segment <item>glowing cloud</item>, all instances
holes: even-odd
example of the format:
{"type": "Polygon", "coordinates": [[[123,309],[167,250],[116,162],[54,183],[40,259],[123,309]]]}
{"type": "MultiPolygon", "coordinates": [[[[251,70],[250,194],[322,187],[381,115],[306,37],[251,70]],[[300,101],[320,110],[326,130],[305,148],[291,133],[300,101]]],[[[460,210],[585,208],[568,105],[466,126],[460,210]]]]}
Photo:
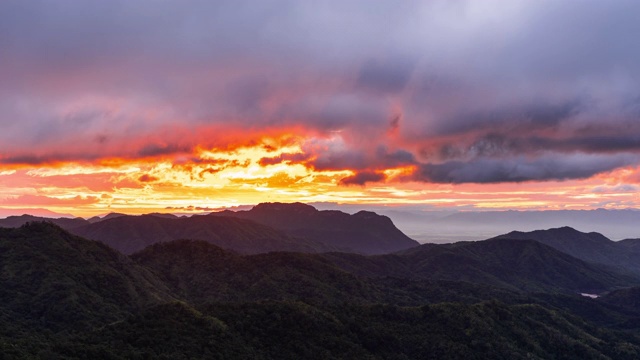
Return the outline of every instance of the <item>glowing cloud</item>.
{"type": "Polygon", "coordinates": [[[640,32],[640,23],[631,15],[640,12],[639,2],[456,1],[368,2],[364,0],[295,2],[281,0],[193,2],[59,1],[39,4],[11,0],[0,3],[0,127],[0,208],[44,207],[82,215],[112,211],[143,212],[170,209],[205,209],[265,201],[324,201],[494,208],[635,207],[638,199],[632,190],[640,178],[640,52],[631,35],[640,32]]]}

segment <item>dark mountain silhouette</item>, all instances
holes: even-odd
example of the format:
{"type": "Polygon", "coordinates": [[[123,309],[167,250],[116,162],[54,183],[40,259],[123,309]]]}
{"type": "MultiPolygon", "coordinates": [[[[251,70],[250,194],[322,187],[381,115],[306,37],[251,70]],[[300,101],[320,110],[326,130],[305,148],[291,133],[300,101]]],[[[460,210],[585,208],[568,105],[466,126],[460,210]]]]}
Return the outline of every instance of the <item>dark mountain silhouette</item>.
{"type": "Polygon", "coordinates": [[[229,216],[252,220],[286,232],[292,236],[301,237],[326,244],[342,251],[354,252],[364,254],[383,254],[403,250],[419,245],[417,241],[411,239],[399,230],[388,217],[365,211],[361,211],[352,215],[339,211],[331,210],[319,211],[312,206],[300,203],[261,203],[247,211],[226,211],[211,214],[219,216],[229,216]]]}
{"type": "Polygon", "coordinates": [[[446,303],[416,307],[400,307],[392,305],[345,305],[338,307],[318,307],[300,302],[282,301],[263,301],[265,302],[213,304],[203,309],[197,309],[181,302],[159,305],[125,321],[106,327],[84,337],[76,344],[58,344],[52,349],[68,354],[79,348],[84,351],[85,358],[132,358],[146,355],[150,357],[202,359],[310,359],[314,360],[361,359],[611,359],[621,360],[638,358],[640,350],[634,337],[595,327],[570,314],[533,304],[509,305],[494,301],[470,305],[453,303],[446,303]]]}
{"type": "Polygon", "coordinates": [[[229,211],[189,217],[179,217],[172,214],[153,213],[139,216],[111,213],[101,217],[93,217],[87,220],[80,218],[71,219],[65,218],[50,219],[25,215],[0,220],[0,227],[17,227],[31,221],[45,221],[53,223],[78,235],[91,239],[101,241],[126,254],[138,251],[153,243],[181,239],[199,239],[244,253],[259,253],[271,251],[289,251],[308,252],[343,251],[367,254],[382,254],[406,249],[419,245],[395,227],[388,217],[378,215],[372,212],[362,211],[352,215],[338,211],[319,211],[310,205],[300,204],[264,203],[256,206],[248,211],[229,211]],[[219,217],[248,220],[255,223],[215,219],[219,217]],[[170,222],[164,220],[177,220],[170,222]]]}
{"type": "Polygon", "coordinates": [[[601,234],[593,232],[589,233],[584,233],[569,227],[563,227],[546,230],[538,230],[530,232],[521,232],[515,231],[495,238],[519,239],[534,240],[552,247],[558,250],[583,260],[590,262],[602,264],[632,272],[637,275],[640,274],[640,252],[634,251],[631,241],[621,243],[612,241],[601,234]]]}
{"type": "Polygon", "coordinates": [[[401,206],[392,208],[382,207],[373,207],[377,213],[389,216],[397,227],[412,238],[424,243],[450,243],[460,241],[475,241],[489,238],[516,230],[528,232],[536,230],[569,226],[579,230],[589,232],[593,231],[601,233],[613,240],[640,237],[640,232],[637,226],[640,222],[640,211],[633,209],[616,210],[604,209],[585,210],[507,211],[458,211],[444,210],[440,211],[416,206],[401,206]]]}
{"type": "MultiPolygon", "coordinates": [[[[266,300],[297,301],[320,305],[349,303],[389,303],[411,305],[452,301],[469,303],[496,298],[513,303],[525,302],[531,298],[523,297],[522,292],[531,290],[574,293],[586,289],[601,292],[618,286],[638,284],[638,280],[597,268],[591,268],[586,264],[563,254],[564,260],[578,265],[575,270],[566,264],[559,266],[552,260],[542,258],[557,256],[557,251],[536,242],[513,241],[518,245],[526,245],[525,249],[532,248],[527,256],[539,259],[532,261],[523,259],[522,250],[514,260],[504,260],[514,253],[513,249],[500,252],[489,246],[471,250],[482,260],[494,262],[490,273],[481,265],[460,271],[464,266],[444,266],[440,272],[432,271],[443,264],[437,258],[418,251],[405,255],[364,256],[355,254],[317,254],[275,253],[252,255],[238,255],[202,241],[180,240],[153,245],[130,257],[140,265],[151,270],[171,288],[177,296],[194,304],[203,304],[209,302],[241,302],[266,300]],[[511,275],[504,275],[508,262],[522,262],[525,270],[516,267],[511,275]],[[371,266],[371,262],[377,265],[376,272],[362,271],[361,266],[371,266]],[[405,267],[401,270],[397,270],[400,263],[405,267]],[[540,269],[531,269],[532,265],[540,269]]],[[[572,311],[588,308],[595,320],[602,321],[597,314],[604,311],[609,318],[621,316],[588,303],[591,299],[579,297],[575,300],[565,296],[560,302],[555,298],[540,298],[545,302],[553,302],[555,306],[563,306],[572,311]]],[[[492,241],[493,245],[504,247],[501,241],[492,241]]],[[[459,260],[470,261],[462,256],[459,260]]]]}
{"type": "Polygon", "coordinates": [[[120,217],[123,216],[128,216],[125,214],[112,212],[108,214],[101,217],[99,216],[95,216],[88,219],[87,221],[91,223],[99,222],[104,220],[108,220],[114,218],[120,217]]]}
{"type": "Polygon", "coordinates": [[[181,240],[152,245],[144,250],[132,255],[132,259],[141,265],[152,270],[180,296],[195,303],[223,301],[287,300],[306,299],[315,303],[329,303],[351,301],[368,301],[373,302],[382,298],[382,292],[377,287],[342,270],[318,255],[297,253],[273,253],[244,256],[237,255],[205,242],[199,241],[181,240]]]}
{"type": "Polygon", "coordinates": [[[614,239],[620,239],[640,236],[637,225],[640,221],[640,210],[617,210],[595,209],[593,210],[565,210],[543,211],[483,211],[477,212],[471,211],[460,212],[453,214],[447,214],[439,219],[431,221],[427,228],[436,231],[440,228],[459,228],[467,233],[470,231],[476,234],[487,234],[486,237],[508,232],[512,230],[531,231],[542,228],[553,228],[568,226],[579,229],[587,229],[605,234],[614,239]]]}
{"type": "Polygon", "coordinates": [[[47,222],[55,224],[65,229],[71,229],[85,225],[89,223],[88,221],[82,218],[53,218],[39,217],[25,214],[20,216],[10,216],[6,218],[0,220],[0,227],[10,228],[14,228],[19,227],[29,222],[47,222]]]}
{"type": "Polygon", "coordinates": [[[618,244],[626,247],[630,250],[634,252],[640,252],[640,238],[631,238],[629,239],[624,239],[617,242],[618,244]]]}
{"type": "Polygon", "coordinates": [[[114,217],[80,227],[71,229],[72,233],[94,240],[100,241],[125,254],[131,254],[155,243],[181,239],[202,240],[219,246],[223,248],[249,254],[273,251],[287,251],[310,252],[327,251],[333,249],[309,240],[294,238],[270,227],[248,220],[230,217],[204,215],[181,218],[151,215],[133,216],[126,215],[114,217]]]}
{"type": "MultiPolygon", "coordinates": [[[[567,282],[569,278],[587,286],[608,281],[610,287],[625,279],[611,280],[613,274],[584,266],[582,262],[534,241],[500,240],[444,246],[427,245],[398,254],[385,255],[272,253],[255,255],[240,255],[202,241],[159,242],[127,258],[100,243],[79,238],[50,223],[31,223],[17,229],[0,229],[0,354],[5,358],[120,359],[124,358],[267,359],[420,358],[427,354],[432,358],[558,359],[634,359],[640,357],[640,340],[635,333],[614,331],[604,327],[608,318],[632,331],[637,312],[576,295],[556,295],[556,289],[574,290],[567,282]],[[424,280],[435,268],[441,268],[438,278],[450,272],[483,271],[484,276],[467,278],[470,282],[424,280]],[[486,276],[498,279],[496,283],[507,288],[550,289],[551,293],[529,294],[483,284],[486,276]],[[544,265],[566,274],[535,274],[544,265]],[[458,260],[470,263],[457,268],[447,264],[458,260]],[[417,276],[388,276],[384,274],[408,274],[418,269],[417,276]],[[503,274],[508,266],[513,267],[515,275],[503,274]],[[556,287],[545,281],[558,279],[556,287]],[[521,286],[523,281],[530,281],[532,286],[521,286]],[[370,277],[356,274],[366,270],[370,277]]],[[[163,221],[181,220],[155,217],[163,221]]],[[[248,220],[231,219],[242,223],[248,220]]]]}
{"type": "Polygon", "coordinates": [[[601,265],[588,263],[533,240],[492,239],[478,242],[463,242],[452,244],[427,244],[396,254],[365,257],[352,254],[336,253],[326,254],[325,257],[347,271],[363,276],[372,277],[392,276],[397,277],[465,281],[527,291],[551,291],[574,292],[598,294],[616,287],[630,286],[639,282],[638,278],[622,273],[601,265]]]}
{"type": "Polygon", "coordinates": [[[168,288],[148,270],[137,265],[126,257],[102,244],[72,235],[55,225],[47,223],[30,223],[19,228],[0,228],[0,309],[17,323],[25,323],[35,327],[59,331],[66,328],[85,329],[122,319],[132,313],[152,304],[173,299],[169,294],[168,288]]]}
{"type": "Polygon", "coordinates": [[[602,302],[619,306],[625,308],[631,309],[636,311],[640,311],[640,287],[631,287],[629,288],[619,289],[608,293],[598,299],[598,300],[602,302]]]}

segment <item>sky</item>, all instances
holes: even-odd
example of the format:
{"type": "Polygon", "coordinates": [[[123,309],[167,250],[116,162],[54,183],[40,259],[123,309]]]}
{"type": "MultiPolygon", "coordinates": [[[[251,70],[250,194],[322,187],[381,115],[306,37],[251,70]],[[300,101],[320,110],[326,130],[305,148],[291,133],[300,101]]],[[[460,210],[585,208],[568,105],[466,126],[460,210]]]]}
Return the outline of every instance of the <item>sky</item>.
{"type": "Polygon", "coordinates": [[[636,208],[640,202],[640,47],[636,46],[640,27],[638,1],[541,0],[425,1],[367,0],[315,1],[243,0],[38,1],[5,0],[0,3],[0,210],[18,213],[43,209],[80,216],[119,212],[196,212],[268,201],[292,201],[465,210],[636,208]]]}

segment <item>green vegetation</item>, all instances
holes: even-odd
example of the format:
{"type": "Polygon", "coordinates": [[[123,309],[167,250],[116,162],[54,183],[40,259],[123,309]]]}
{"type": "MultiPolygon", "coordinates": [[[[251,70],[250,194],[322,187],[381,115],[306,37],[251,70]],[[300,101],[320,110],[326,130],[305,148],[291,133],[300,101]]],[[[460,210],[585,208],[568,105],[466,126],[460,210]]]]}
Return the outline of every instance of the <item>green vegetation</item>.
{"type": "Polygon", "coordinates": [[[395,277],[462,281],[492,285],[514,290],[529,291],[546,291],[570,293],[588,293],[597,294],[613,288],[637,285],[639,281],[636,277],[622,273],[602,265],[587,263],[533,240],[518,240],[492,239],[491,240],[440,245],[426,244],[406,251],[400,254],[395,254],[365,257],[352,254],[339,253],[323,255],[328,259],[347,271],[366,277],[379,277],[390,276],[395,277]]]}
{"type": "Polygon", "coordinates": [[[100,243],[86,240],[70,234],[52,224],[40,223],[31,223],[15,229],[0,228],[0,303],[5,317],[19,323],[23,323],[30,328],[47,329],[55,332],[91,329],[123,318],[147,306],[172,299],[167,287],[146,269],[136,265],[133,261],[100,243]]]}
{"type": "Polygon", "coordinates": [[[72,235],[52,224],[31,223],[16,229],[0,229],[0,359],[419,359],[635,359],[640,357],[640,310],[636,306],[637,290],[619,290],[595,300],[571,293],[582,286],[598,286],[606,291],[637,280],[581,261],[537,243],[504,240],[441,246],[424,246],[401,254],[370,256],[334,253],[328,254],[272,253],[247,256],[230,252],[203,241],[183,240],[157,243],[128,258],[102,244],[72,235]]]}
{"type": "Polygon", "coordinates": [[[539,230],[528,232],[524,232],[514,231],[497,237],[497,238],[513,240],[534,240],[552,247],[562,252],[582,260],[594,263],[605,265],[615,269],[624,271],[635,274],[636,276],[640,275],[640,247],[635,246],[638,242],[633,239],[618,242],[610,240],[603,235],[595,232],[587,233],[581,232],[569,227],[563,227],[547,230],[539,230]]]}

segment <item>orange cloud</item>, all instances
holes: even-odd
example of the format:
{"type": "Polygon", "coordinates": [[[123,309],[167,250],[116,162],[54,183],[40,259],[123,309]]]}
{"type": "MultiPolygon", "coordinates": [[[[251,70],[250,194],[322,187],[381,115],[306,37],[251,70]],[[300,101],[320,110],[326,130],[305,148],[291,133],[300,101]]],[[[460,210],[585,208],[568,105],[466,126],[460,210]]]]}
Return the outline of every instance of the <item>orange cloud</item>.
{"type": "Polygon", "coordinates": [[[4,165],[0,173],[0,207],[45,207],[55,211],[87,216],[112,211],[137,213],[178,210],[195,212],[224,207],[270,201],[335,202],[369,204],[426,204],[430,206],[483,209],[577,209],[597,207],[614,208],[626,207],[640,200],[627,185],[638,179],[638,168],[628,167],[580,180],[487,184],[439,184],[413,181],[418,167],[409,153],[377,146],[370,152],[356,152],[337,134],[326,136],[312,132],[295,134],[291,128],[261,135],[250,131],[245,134],[230,132],[226,141],[216,142],[220,147],[209,147],[199,144],[173,152],[169,146],[146,147],[146,152],[139,152],[137,157],[106,157],[93,161],[63,161],[18,167],[4,165]]]}

